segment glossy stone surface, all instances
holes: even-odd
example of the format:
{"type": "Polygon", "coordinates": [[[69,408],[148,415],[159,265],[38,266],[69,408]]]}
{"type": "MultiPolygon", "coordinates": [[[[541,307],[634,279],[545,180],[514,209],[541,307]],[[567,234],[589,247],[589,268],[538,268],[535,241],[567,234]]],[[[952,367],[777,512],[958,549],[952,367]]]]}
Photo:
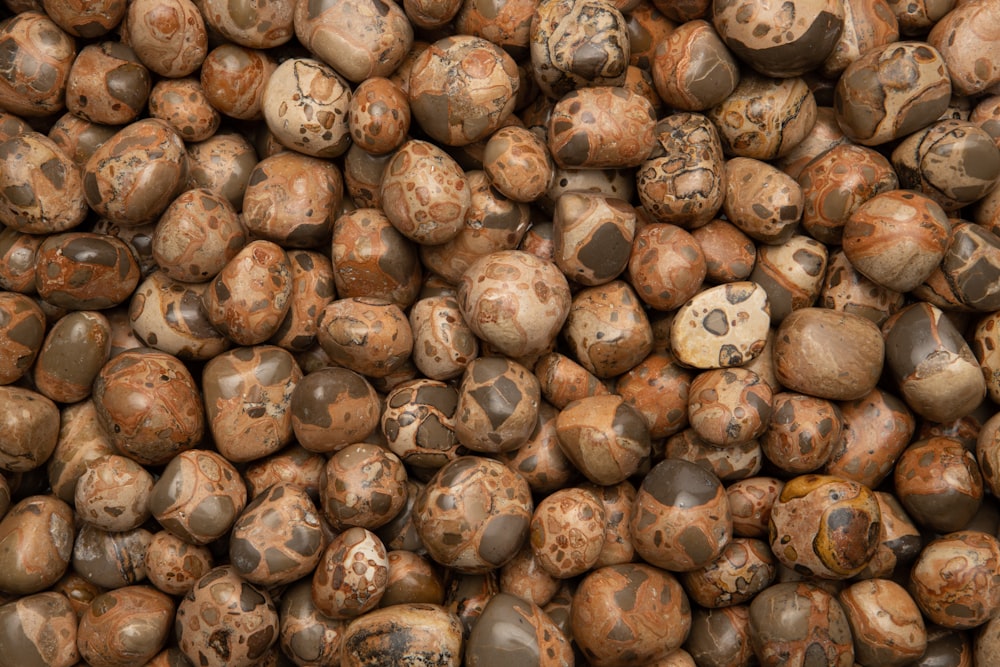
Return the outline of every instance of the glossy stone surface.
{"type": "Polygon", "coordinates": [[[202,577],[178,605],[176,627],[179,648],[192,663],[215,667],[234,664],[247,665],[260,658],[278,639],[278,614],[270,595],[242,579],[231,567],[221,566],[212,570],[202,577]],[[217,641],[211,641],[213,636],[219,637],[217,641]]]}
{"type": "Polygon", "coordinates": [[[418,496],[413,515],[415,526],[430,555],[439,563],[467,573],[484,573],[499,567],[514,557],[527,537],[533,505],[528,485],[520,475],[499,462],[481,457],[468,456],[457,459],[438,470],[418,496]]]}
{"type": "Polygon", "coordinates": [[[205,432],[205,413],[199,389],[187,368],[174,356],[148,348],[140,348],[119,354],[103,366],[94,382],[93,397],[99,419],[115,447],[122,453],[143,464],[163,465],[179,453],[199,445],[205,432]]]}
{"type": "Polygon", "coordinates": [[[732,519],[727,495],[717,476],[693,463],[677,459],[665,459],[652,468],[639,487],[630,518],[630,528],[636,551],[647,562],[670,571],[687,571],[703,567],[720,555],[732,536],[732,519]]]}

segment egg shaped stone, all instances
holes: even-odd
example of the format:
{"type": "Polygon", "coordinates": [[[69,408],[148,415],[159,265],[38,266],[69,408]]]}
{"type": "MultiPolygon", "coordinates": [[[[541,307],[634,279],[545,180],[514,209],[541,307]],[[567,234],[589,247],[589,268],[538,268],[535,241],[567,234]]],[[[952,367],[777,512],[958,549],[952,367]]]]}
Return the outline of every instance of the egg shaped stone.
{"type": "Polygon", "coordinates": [[[184,186],[188,176],[187,156],[182,138],[170,125],[160,119],[146,118],[128,125],[99,147],[84,166],[83,186],[87,202],[94,211],[114,222],[125,225],[136,225],[156,218],[167,208],[178,189],[184,186]]]}
{"type": "Polygon", "coordinates": [[[434,42],[417,57],[410,72],[408,95],[412,116],[432,139],[447,145],[462,146],[487,137],[502,124],[513,111],[520,85],[514,60],[498,46],[482,38],[469,35],[453,35],[434,42]]]}

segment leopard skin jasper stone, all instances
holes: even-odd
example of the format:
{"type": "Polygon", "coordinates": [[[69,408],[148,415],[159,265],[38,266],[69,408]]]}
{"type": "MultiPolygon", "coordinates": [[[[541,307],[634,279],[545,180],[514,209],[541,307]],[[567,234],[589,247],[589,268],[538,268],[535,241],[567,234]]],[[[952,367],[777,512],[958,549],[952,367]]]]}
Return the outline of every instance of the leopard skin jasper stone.
{"type": "MultiPolygon", "coordinates": [[[[82,167],[98,148],[102,144],[117,132],[120,128],[112,126],[105,126],[85,120],[67,112],[58,118],[50,129],[47,135],[78,167],[82,167]]],[[[0,136],[8,137],[17,135],[0,131],[0,136]]],[[[19,134],[29,132],[31,128],[24,128],[19,134]]]]}
{"type": "Polygon", "coordinates": [[[713,473],[693,463],[678,459],[665,459],[654,466],[643,479],[632,507],[629,522],[633,543],[638,554],[646,561],[658,567],[672,571],[685,572],[703,567],[720,556],[732,536],[732,518],[727,494],[718,477],[713,473]]]}
{"type": "Polygon", "coordinates": [[[57,113],[64,108],[66,87],[70,70],[77,53],[74,39],[49,18],[36,4],[31,10],[6,19],[0,23],[0,41],[4,46],[6,64],[0,77],[0,104],[7,112],[26,117],[45,116],[57,113]]]}
{"type": "Polygon", "coordinates": [[[25,295],[3,290],[0,294],[0,384],[5,385],[15,382],[25,374],[34,362],[45,339],[46,331],[46,321],[44,313],[34,300],[25,295]]]}
{"type": "Polygon", "coordinates": [[[1000,314],[993,313],[983,317],[976,326],[971,343],[972,349],[978,362],[983,370],[989,396],[995,401],[1000,395],[1000,314]]]}
{"type": "Polygon", "coordinates": [[[384,77],[374,77],[365,80],[357,87],[348,104],[347,121],[351,140],[368,152],[379,155],[390,153],[406,140],[410,127],[412,115],[407,95],[398,84],[384,77]]]}
{"type": "Polygon", "coordinates": [[[34,369],[35,384],[39,391],[53,400],[65,403],[74,403],[89,397],[94,378],[109,358],[111,346],[111,326],[107,318],[95,311],[75,311],[66,314],[52,326],[40,351],[34,369]]]}
{"type": "Polygon", "coordinates": [[[886,363],[898,385],[903,399],[914,412],[933,421],[945,423],[969,414],[979,405],[986,393],[986,383],[981,369],[963,336],[941,310],[927,303],[909,305],[884,323],[886,363]]]}
{"type": "Polygon", "coordinates": [[[6,140],[0,146],[0,222],[14,230],[35,234],[48,234],[66,231],[79,225],[87,214],[87,203],[84,195],[82,171],[54,141],[42,134],[29,131],[6,140]]]}
{"type": "Polygon", "coordinates": [[[390,450],[406,464],[423,469],[437,469],[464,453],[455,434],[454,418],[459,396],[457,389],[441,381],[422,378],[401,384],[386,396],[384,409],[381,414],[381,429],[390,450]]]}
{"type": "Polygon", "coordinates": [[[896,582],[886,579],[873,579],[856,582],[837,596],[847,616],[855,641],[856,657],[861,664],[876,664],[888,667],[899,667],[921,657],[926,649],[928,639],[924,619],[915,601],[907,591],[896,582]]]}
{"type": "Polygon", "coordinates": [[[479,343],[471,329],[462,317],[458,301],[452,296],[442,295],[423,298],[417,301],[410,310],[409,319],[414,338],[413,362],[425,377],[435,380],[448,380],[459,376],[479,353],[479,343]]]}
{"type": "Polygon", "coordinates": [[[758,248],[756,263],[749,279],[764,288],[767,293],[773,323],[778,324],[794,310],[814,305],[820,293],[827,268],[827,246],[812,238],[802,235],[795,235],[782,243],[773,245],[761,244],[758,248]]]}
{"type": "Polygon", "coordinates": [[[221,123],[221,114],[209,102],[199,80],[192,76],[180,79],[162,79],[155,84],[151,90],[148,102],[150,116],[167,121],[187,142],[198,142],[206,140],[215,135],[221,123]]]}
{"type": "Polygon", "coordinates": [[[729,221],[716,218],[690,232],[700,247],[705,260],[706,270],[705,278],[709,283],[718,284],[743,281],[750,275],[756,260],[756,246],[753,240],[729,221]]]}
{"type": "Polygon", "coordinates": [[[657,92],[667,104],[676,109],[688,111],[701,111],[712,107],[721,102],[733,92],[740,78],[738,62],[710,23],[702,18],[680,24],[656,45],[652,63],[652,73],[657,92]]]}
{"type": "Polygon", "coordinates": [[[754,538],[734,537],[727,545],[719,557],[704,567],[680,574],[679,578],[692,600],[703,607],[710,609],[729,608],[749,602],[755,595],[773,583],[778,573],[778,565],[766,541],[754,538]]]}
{"type": "Polygon", "coordinates": [[[375,667],[386,664],[406,664],[418,655],[429,664],[456,667],[461,664],[463,652],[463,625],[458,616],[443,606],[423,603],[405,603],[386,608],[374,610],[355,619],[344,629],[340,654],[342,667],[375,667]]]}
{"type": "Polygon", "coordinates": [[[826,464],[834,450],[842,445],[843,419],[840,409],[831,401],[792,392],[781,392],[774,395],[770,423],[761,438],[761,445],[769,460],[788,473],[799,474],[815,470],[826,464]]]}
{"type": "Polygon", "coordinates": [[[325,516],[335,530],[345,530],[350,527],[358,526],[373,530],[389,522],[403,509],[407,499],[407,473],[400,458],[390,451],[380,446],[364,443],[357,443],[338,450],[328,460],[321,478],[320,499],[325,516]]]}
{"type": "Polygon", "coordinates": [[[124,302],[132,293],[140,279],[140,269],[134,253],[126,243],[115,236],[90,232],[71,232],[48,235],[38,248],[36,259],[35,286],[40,297],[53,306],[74,310],[98,310],[110,308],[124,302]]]}
{"type": "Polygon", "coordinates": [[[59,410],[55,403],[43,394],[20,386],[5,385],[0,387],[0,429],[4,434],[0,447],[0,467],[12,473],[25,472],[37,468],[45,463],[57,448],[60,423],[59,410]]]}
{"type": "Polygon", "coordinates": [[[554,263],[520,250],[502,250],[485,255],[474,262],[463,275],[458,287],[457,299],[463,316],[473,332],[498,352],[514,358],[531,357],[548,351],[567,319],[571,306],[571,297],[567,279],[554,263]]]}
{"type": "Polygon", "coordinates": [[[766,537],[771,510],[784,485],[783,481],[775,477],[763,476],[751,476],[731,483],[727,488],[727,496],[730,503],[735,537],[766,537]]]}
{"type": "Polygon", "coordinates": [[[882,520],[878,545],[875,554],[859,575],[859,578],[882,577],[890,577],[901,568],[908,569],[924,545],[925,541],[919,529],[893,494],[876,491],[875,496],[880,508],[882,520]]]}
{"type": "Polygon", "coordinates": [[[835,78],[852,62],[870,50],[899,40],[900,33],[898,20],[887,0],[843,0],[844,18],[844,25],[836,45],[822,65],[820,70],[825,77],[835,78]]]}
{"type": "Polygon", "coordinates": [[[797,178],[801,171],[810,161],[819,156],[834,146],[849,142],[838,124],[834,111],[830,106],[825,106],[830,102],[824,99],[824,104],[817,107],[816,119],[812,128],[800,142],[782,157],[774,161],[774,165],[792,177],[797,178]]]}
{"type": "Polygon", "coordinates": [[[186,76],[196,71],[205,59],[208,48],[208,35],[204,21],[197,5],[191,0],[135,0],[129,4],[123,27],[123,41],[133,48],[141,61],[153,71],[164,77],[175,78],[186,76]]]}
{"type": "Polygon", "coordinates": [[[467,177],[458,163],[438,146],[422,140],[410,140],[397,150],[386,163],[378,190],[378,196],[385,214],[399,232],[416,243],[432,245],[444,243],[454,238],[461,230],[471,204],[471,193],[467,177]]]}
{"type": "Polygon", "coordinates": [[[816,97],[802,77],[774,79],[747,71],[743,73],[739,83],[730,95],[717,105],[707,110],[706,114],[718,128],[725,155],[769,160],[786,156],[808,136],[818,117],[816,97]]]}
{"type": "Polygon", "coordinates": [[[237,208],[241,207],[244,193],[251,173],[258,161],[256,151],[248,139],[237,133],[219,132],[208,139],[188,145],[189,173],[189,185],[193,188],[205,188],[218,194],[228,200],[231,205],[237,208]]]}
{"type": "Polygon", "coordinates": [[[301,153],[320,158],[335,158],[344,153],[351,143],[348,121],[348,112],[352,99],[351,91],[346,81],[327,64],[310,58],[290,58],[279,65],[266,81],[261,100],[261,109],[265,122],[278,143],[301,153]]]}
{"type": "Polygon", "coordinates": [[[276,333],[291,305],[292,277],[288,256],[284,249],[271,241],[257,240],[248,244],[229,260],[211,282],[203,297],[204,308],[212,325],[238,345],[256,345],[264,342],[276,333]]]}
{"type": "Polygon", "coordinates": [[[890,190],[876,195],[859,206],[849,217],[843,229],[843,249],[848,259],[857,270],[876,283],[892,290],[903,292],[911,291],[930,277],[943,258],[950,240],[952,225],[942,207],[928,196],[909,190],[890,190]]]}
{"type": "Polygon", "coordinates": [[[152,534],[142,527],[122,532],[107,531],[87,523],[82,523],[78,530],[73,552],[72,569],[96,587],[104,589],[114,589],[138,583],[147,577],[145,556],[152,534]]]}
{"type": "Polygon", "coordinates": [[[649,433],[644,417],[634,408],[617,395],[601,395],[588,397],[571,402],[559,414],[555,425],[560,447],[568,459],[592,482],[605,485],[620,483],[637,472],[650,451],[649,433]]]}
{"type": "Polygon", "coordinates": [[[78,662],[80,657],[76,642],[78,621],[77,615],[68,597],[57,591],[47,591],[13,600],[0,607],[0,650],[7,659],[25,667],[70,667],[78,662]]]}
{"type": "Polygon", "coordinates": [[[372,76],[387,76],[398,68],[413,45],[413,30],[402,8],[391,0],[315,0],[308,2],[296,2],[293,24],[300,43],[352,82],[360,82],[372,76]]]}
{"type": "Polygon", "coordinates": [[[171,279],[161,271],[155,271],[135,289],[129,307],[128,316],[134,335],[149,346],[174,355],[183,360],[208,360],[227,350],[232,342],[219,332],[210,322],[202,307],[204,293],[208,287],[207,283],[184,283],[171,279]]]}
{"type": "Polygon", "coordinates": [[[862,397],[874,388],[879,379],[883,365],[883,354],[886,347],[879,330],[871,321],[856,315],[817,308],[803,308],[792,312],[779,326],[774,341],[773,360],[777,381],[790,390],[832,400],[850,400],[862,397]]]}
{"type": "Polygon", "coordinates": [[[910,442],[916,427],[916,419],[904,402],[892,394],[874,388],[864,397],[839,403],[839,412],[843,419],[843,428],[839,442],[835,444],[823,468],[824,472],[857,481],[871,488],[877,488],[884,478],[891,473],[899,456],[910,442]]]}
{"type": "Polygon", "coordinates": [[[309,248],[324,247],[329,243],[334,219],[339,215],[343,194],[343,179],[339,168],[331,162],[292,151],[285,151],[265,158],[254,167],[244,194],[242,219],[250,235],[258,239],[267,239],[288,248],[309,248]]]}
{"type": "Polygon", "coordinates": [[[290,249],[287,253],[291,274],[292,285],[289,309],[284,319],[268,342],[296,353],[303,352],[311,348],[315,343],[318,331],[318,318],[323,309],[334,299],[335,291],[332,264],[327,256],[321,252],[298,249],[290,249]]]}
{"type": "Polygon", "coordinates": [[[412,116],[433,140],[451,146],[463,146],[486,138],[503,124],[513,111],[520,85],[515,60],[498,46],[483,38],[467,35],[453,35],[434,42],[417,57],[410,72],[408,94],[412,116]]]}
{"type": "Polygon", "coordinates": [[[541,568],[551,576],[562,579],[569,578],[585,573],[595,565],[602,551],[607,520],[604,504],[592,491],[583,488],[571,487],[558,490],[542,499],[535,509],[530,526],[530,544],[541,568]]]}
{"type": "Polygon", "coordinates": [[[557,99],[576,89],[586,86],[619,86],[624,82],[631,52],[627,22],[622,13],[609,3],[601,0],[544,0],[538,4],[530,25],[529,44],[533,76],[545,97],[557,99]]]}
{"type": "Polygon", "coordinates": [[[337,216],[333,224],[331,260],[336,293],[339,297],[372,296],[386,299],[404,308],[412,304],[419,294],[422,275],[417,246],[397,230],[381,210],[374,208],[358,208],[337,216]]]}
{"type": "Polygon", "coordinates": [[[263,49],[278,46],[290,40],[294,35],[293,16],[294,2],[261,3],[244,1],[209,0],[200,4],[206,23],[228,40],[248,47],[263,49]]]}
{"type": "Polygon", "coordinates": [[[7,291],[30,295],[36,294],[35,281],[38,273],[36,260],[38,250],[46,236],[23,233],[6,226],[0,233],[0,287],[7,291]]]}
{"type": "Polygon", "coordinates": [[[474,170],[466,173],[471,195],[470,207],[466,214],[462,228],[454,238],[444,244],[419,246],[419,254],[422,268],[429,274],[435,274],[451,284],[458,284],[463,274],[476,260],[489,253],[518,247],[532,223],[531,208],[528,204],[507,198],[491,186],[489,178],[483,170],[474,170]]]}
{"type": "Polygon", "coordinates": [[[743,445],[762,435],[768,426],[771,415],[773,393],[769,385],[754,372],[745,368],[706,369],[693,378],[689,389],[688,414],[691,427],[702,439],[715,446],[726,447],[743,445]]]}
{"type": "Polygon", "coordinates": [[[251,347],[240,347],[216,356],[203,367],[202,378],[206,421],[218,451],[231,461],[244,462],[258,459],[278,451],[290,443],[293,438],[291,398],[297,384],[303,377],[302,371],[290,352],[277,346],[260,345],[251,347]]]}
{"type": "Polygon", "coordinates": [[[593,570],[581,580],[573,596],[570,619],[571,632],[583,654],[591,663],[610,667],[625,667],[636,664],[651,664],[678,648],[687,636],[691,622],[691,606],[683,588],[672,574],[643,563],[623,563],[593,570]]]}
{"type": "Polygon", "coordinates": [[[727,160],[721,180],[725,183],[722,208],[728,220],[746,235],[765,244],[782,244],[794,236],[803,213],[804,197],[802,188],[794,179],[771,165],[755,158],[738,157],[727,160]]]}
{"type": "Polygon", "coordinates": [[[1000,577],[996,576],[1000,563],[1000,543],[993,535],[975,530],[960,530],[935,539],[924,547],[913,566],[910,576],[910,591],[927,620],[946,628],[958,630],[975,628],[995,616],[1000,605],[1000,577]]]}
{"type": "Polygon", "coordinates": [[[0,592],[17,595],[25,595],[40,592],[52,586],[64,575],[70,563],[76,533],[72,508],[66,503],[53,496],[29,496],[11,507],[0,523],[0,592]]]}
{"type": "Polygon", "coordinates": [[[156,224],[152,240],[152,254],[160,269],[172,279],[192,283],[200,283],[215,277],[247,242],[247,231],[229,200],[220,193],[206,188],[194,188],[184,192],[171,202],[156,224]]]}
{"type": "Polygon", "coordinates": [[[430,556],[438,563],[467,574],[482,574],[501,567],[515,556],[527,539],[533,506],[530,488],[522,476],[499,461],[477,456],[463,456],[441,467],[418,494],[412,518],[417,531],[430,556]]]}
{"type": "Polygon", "coordinates": [[[363,441],[378,428],[380,409],[378,394],[366,379],[358,373],[341,367],[324,367],[305,375],[293,388],[290,400],[291,424],[298,443],[308,450],[322,453],[334,451],[350,444],[363,441]]]}
{"type": "Polygon", "coordinates": [[[532,202],[543,196],[548,189],[554,173],[554,166],[545,141],[535,133],[523,127],[506,126],[500,128],[490,136],[484,149],[483,160],[483,167],[490,180],[491,185],[507,197],[519,202],[532,202]]]}
{"type": "Polygon", "coordinates": [[[189,543],[199,545],[207,544],[227,533],[246,505],[246,488],[236,468],[218,453],[208,450],[192,450],[182,453],[172,459],[155,485],[150,500],[150,508],[153,515],[164,528],[189,543]]]}
{"type": "Polygon", "coordinates": [[[941,17],[934,25],[926,39],[930,45],[939,50],[946,64],[955,92],[960,95],[975,95],[983,92],[1000,82],[1000,33],[996,30],[1000,22],[1000,8],[989,2],[962,4],[941,17]]]}
{"type": "Polygon", "coordinates": [[[630,285],[621,279],[600,285],[583,289],[574,295],[562,334],[573,356],[586,369],[601,379],[608,379],[625,372],[643,360],[653,349],[653,331],[641,300],[630,285]]]}
{"type": "Polygon", "coordinates": [[[654,148],[654,127],[656,123],[656,113],[647,98],[624,87],[612,86],[600,86],[579,89],[566,94],[553,107],[548,126],[548,146],[556,165],[566,168],[601,169],[634,167],[646,160],[654,148]]]}
{"type": "Polygon", "coordinates": [[[311,582],[307,577],[290,586],[282,593],[279,611],[280,634],[279,641],[282,652],[293,660],[308,664],[312,662],[338,664],[339,660],[343,631],[347,624],[345,620],[329,618],[318,609],[312,600],[311,582]]]}
{"type": "Polygon", "coordinates": [[[719,211],[726,193],[725,182],[726,175],[721,141],[715,125],[704,115],[695,113],[675,113],[658,121],[654,129],[655,141],[653,149],[636,174],[636,189],[645,212],[657,222],[670,223],[688,229],[698,228],[712,220],[719,211]]]}
{"type": "Polygon", "coordinates": [[[848,66],[839,79],[834,94],[834,109],[839,124],[846,136],[855,142],[867,146],[876,146],[907,135],[930,124],[939,118],[947,108],[951,97],[952,87],[944,59],[937,50],[925,43],[912,41],[900,41],[873,49],[848,66]]]}
{"type": "Polygon", "coordinates": [[[757,284],[750,282],[736,282],[709,288],[697,294],[678,310],[670,326],[670,342],[673,353],[682,364],[703,369],[739,366],[755,358],[763,351],[770,328],[771,318],[767,292],[757,284]]]}
{"type": "Polygon", "coordinates": [[[208,667],[248,666],[258,662],[278,639],[279,625],[277,610],[268,592],[251,584],[237,574],[231,566],[220,566],[205,574],[177,605],[176,630],[178,646],[191,663],[208,667]]]}
{"type": "Polygon", "coordinates": [[[984,495],[984,478],[974,453],[966,449],[961,441],[949,437],[935,436],[915,441],[899,457],[893,475],[896,496],[908,513],[918,525],[943,533],[963,529],[981,508],[984,495]]]}
{"type": "Polygon", "coordinates": [[[721,38],[739,59],[766,76],[779,77],[793,77],[802,75],[823,63],[833,50],[843,29],[844,11],[842,0],[799,0],[789,3],[772,0],[752,3],[739,0],[714,0],[712,15],[713,23],[721,38]]]}
{"type": "Polygon", "coordinates": [[[573,651],[566,636],[549,616],[538,605],[506,592],[492,596],[473,627],[465,648],[465,663],[471,667],[501,667],[515,660],[519,664],[548,665],[567,665],[573,663],[573,651]]]}
{"type": "Polygon", "coordinates": [[[566,636],[555,623],[538,605],[503,591],[491,598],[473,627],[465,647],[465,664],[471,667],[505,667],[511,664],[564,665],[573,664],[573,651],[566,636]]]}
{"type": "Polygon", "coordinates": [[[191,544],[166,530],[161,530],[153,535],[146,551],[147,579],[160,590],[171,595],[184,596],[203,575],[212,569],[214,560],[211,552],[207,546],[191,544]]]}
{"type": "Polygon", "coordinates": [[[321,524],[321,514],[305,490],[292,484],[283,483],[274,485],[254,498],[246,507],[234,524],[229,542],[230,562],[241,575],[252,583],[268,587],[290,583],[310,574],[319,561],[326,542],[321,524]]]}
{"type": "Polygon", "coordinates": [[[318,325],[317,340],[328,357],[339,365],[372,378],[384,378],[405,368],[409,364],[413,346],[412,331],[408,320],[400,307],[384,299],[364,297],[355,297],[333,300],[320,312],[318,325]]]}
{"type": "Polygon", "coordinates": [[[904,294],[879,285],[858,271],[850,262],[841,248],[833,251],[829,256],[826,273],[817,304],[828,309],[855,314],[869,319],[880,327],[888,317],[902,308],[905,298],[904,294]]]}
{"type": "Polygon", "coordinates": [[[851,632],[847,617],[836,598],[818,585],[805,582],[784,582],[768,587],[750,602],[750,641],[762,667],[778,667],[790,660],[801,664],[815,663],[832,667],[852,667],[854,663],[854,650],[851,632]]]}
{"type": "Polygon", "coordinates": [[[180,135],[166,122],[155,118],[146,118],[126,126],[99,147],[84,165],[83,187],[87,202],[94,211],[116,223],[128,226],[141,224],[159,216],[169,205],[178,189],[184,186],[188,177],[188,163],[184,142],[180,135]]]}
{"type": "Polygon", "coordinates": [[[610,394],[610,390],[604,382],[567,356],[556,352],[542,356],[534,366],[534,374],[539,380],[542,395],[547,401],[560,410],[573,401],[589,396],[610,394]]]}
{"type": "Polygon", "coordinates": [[[616,198],[588,193],[565,193],[557,200],[553,220],[554,261],[567,277],[581,284],[591,286],[609,282],[618,276],[627,266],[636,230],[636,212],[631,205],[616,198]]]}
{"type": "Polygon", "coordinates": [[[871,490],[858,482],[825,475],[807,474],[788,480],[770,511],[769,540],[771,549],[778,561],[802,575],[824,579],[847,579],[860,572],[873,556],[878,545],[881,519],[880,508],[871,490]]]}
{"type": "Polygon", "coordinates": [[[173,355],[148,348],[139,348],[123,352],[113,357],[102,367],[95,380],[92,393],[98,419],[118,451],[144,465],[163,465],[179,453],[200,445],[205,431],[205,412],[201,399],[201,393],[186,366],[173,355]]]}
{"type": "Polygon", "coordinates": [[[67,110],[86,120],[107,125],[124,125],[136,119],[145,109],[152,85],[150,72],[140,61],[133,50],[120,42],[108,41],[95,44],[88,44],[81,49],[71,69],[67,85],[67,110]]]}
{"type": "Polygon", "coordinates": [[[556,424],[559,411],[549,403],[542,401],[539,405],[539,414],[538,423],[532,435],[526,443],[517,449],[496,455],[498,459],[520,474],[527,482],[534,493],[548,493],[563,487],[576,478],[578,471],[562,451],[559,444],[556,424]]]}
{"type": "Polygon", "coordinates": [[[937,122],[905,138],[893,151],[891,157],[893,165],[899,175],[901,187],[920,191],[938,202],[946,211],[954,212],[979,200],[993,189],[1000,177],[1000,151],[991,135],[984,129],[966,120],[946,119],[937,122]]]}
{"type": "Polygon", "coordinates": [[[176,603],[170,596],[149,586],[126,586],[102,594],[95,598],[82,616],[78,630],[78,645],[81,656],[89,665],[102,665],[106,667],[119,667],[148,662],[165,646],[172,630],[176,603]]]}
{"type": "Polygon", "coordinates": [[[662,667],[686,667],[690,665],[738,665],[753,664],[755,658],[749,638],[749,605],[741,604],[717,609],[693,609],[691,628],[685,646],[687,650],[686,657],[689,662],[668,662],[660,663],[662,667]]]}
{"type": "MultiPolygon", "coordinates": [[[[200,82],[210,104],[226,116],[240,120],[257,121],[263,119],[263,93],[278,64],[269,52],[243,47],[230,43],[223,43],[208,53],[201,67],[200,82]]],[[[272,134],[268,134],[271,143],[261,149],[261,157],[268,157],[279,150],[279,145],[272,134]]]]}
{"type": "Polygon", "coordinates": [[[980,312],[992,313],[1000,309],[1000,239],[996,234],[977,224],[961,222],[953,226],[951,241],[939,267],[946,280],[963,304],[980,312]]]}
{"type": "Polygon", "coordinates": [[[957,3],[953,0],[920,0],[908,2],[901,0],[888,0],[890,9],[896,17],[901,35],[912,38],[926,36],[928,31],[954,8],[957,3]]]}
{"type": "Polygon", "coordinates": [[[730,482],[743,479],[758,474],[761,470],[765,458],[758,439],[753,439],[724,447],[719,447],[702,438],[693,428],[688,428],[669,437],[662,445],[665,458],[681,459],[698,465],[713,473],[723,482],[730,482]]]}

